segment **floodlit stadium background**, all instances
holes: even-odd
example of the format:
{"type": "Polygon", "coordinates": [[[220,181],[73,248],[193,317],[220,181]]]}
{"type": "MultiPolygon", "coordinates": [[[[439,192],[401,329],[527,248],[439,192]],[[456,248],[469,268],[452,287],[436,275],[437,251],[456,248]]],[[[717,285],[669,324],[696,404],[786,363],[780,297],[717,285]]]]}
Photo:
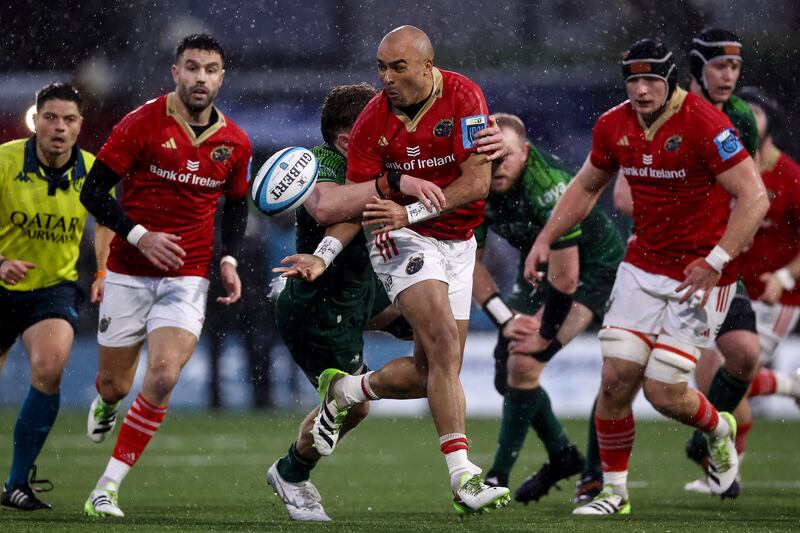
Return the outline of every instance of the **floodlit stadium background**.
{"type": "MultiPolygon", "coordinates": [[[[664,39],[679,58],[681,84],[687,77],[685,55],[692,35],[709,24],[734,30],[743,38],[745,60],[739,85],[761,85],[785,105],[786,121],[776,129],[777,144],[796,158],[800,155],[800,139],[792,134],[799,115],[797,93],[800,4],[792,1],[621,1],[608,4],[582,0],[542,2],[507,1],[492,7],[479,0],[443,0],[433,3],[362,1],[215,2],[212,8],[189,0],[110,2],[88,0],[61,10],[44,1],[15,1],[0,7],[4,33],[0,50],[0,142],[29,135],[24,119],[37,89],[52,81],[71,81],[80,87],[86,101],[81,146],[96,152],[117,120],[138,104],[174,88],[169,72],[176,40],[192,32],[209,31],[222,41],[227,57],[225,85],[216,104],[249,133],[256,150],[254,170],[276,149],[290,145],[312,146],[319,143],[319,105],[332,85],[365,81],[379,83],[373,66],[376,46],[384,32],[406,22],[428,31],[436,51],[435,65],[468,74],[484,88],[491,110],[517,113],[525,120],[531,140],[578,167],[588,150],[592,125],[599,113],[624,99],[618,64],[621,51],[638,38],[655,35],[664,39]]],[[[544,381],[558,413],[585,417],[599,382],[600,351],[592,334],[585,335],[558,356],[545,373],[544,381]]],[[[496,334],[480,310],[474,310],[463,375],[471,414],[499,414],[501,399],[492,389],[492,351],[496,334]]],[[[267,292],[268,268],[293,250],[291,217],[269,220],[254,214],[250,220],[252,290],[260,299],[267,292]]],[[[63,384],[63,405],[86,406],[94,394],[96,310],[87,305],[63,384]]],[[[259,353],[269,355],[271,404],[283,410],[309,406],[314,393],[277,340],[266,343],[259,353]]],[[[223,341],[219,378],[223,407],[241,408],[252,406],[245,349],[237,332],[223,341]]],[[[171,405],[199,409],[209,406],[209,339],[205,337],[174,393],[171,405]]],[[[0,373],[0,404],[18,405],[27,390],[28,363],[18,343],[0,373]]],[[[371,334],[364,354],[369,365],[376,368],[393,356],[410,353],[410,345],[371,334]]],[[[493,241],[491,266],[501,285],[507,287],[517,261],[509,249],[493,241]]],[[[787,370],[800,366],[800,342],[792,338],[779,352],[778,367],[787,370]]],[[[792,401],[772,398],[760,404],[762,411],[777,416],[798,416],[792,401]]],[[[378,411],[424,412],[424,402],[383,402],[378,411]]],[[[88,260],[81,262],[81,279],[88,285],[93,267],[91,248],[85,245],[88,260]]],[[[621,228],[627,228],[627,220],[614,216],[621,228]]]]}

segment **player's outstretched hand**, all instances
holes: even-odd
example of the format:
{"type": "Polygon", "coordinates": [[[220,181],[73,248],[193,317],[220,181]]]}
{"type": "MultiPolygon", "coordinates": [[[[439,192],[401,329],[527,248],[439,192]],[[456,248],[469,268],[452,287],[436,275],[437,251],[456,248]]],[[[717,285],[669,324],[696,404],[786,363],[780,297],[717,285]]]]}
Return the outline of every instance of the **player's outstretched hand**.
{"type": "Polygon", "coordinates": [[[536,287],[543,280],[545,272],[540,271],[540,265],[548,262],[550,250],[550,246],[538,238],[531,248],[526,258],[524,268],[524,279],[536,287]]]}
{"type": "Polygon", "coordinates": [[[0,265],[0,280],[9,285],[15,285],[26,277],[28,270],[35,269],[36,265],[28,261],[22,260],[5,259],[0,265]]]}
{"type": "Polygon", "coordinates": [[[684,303],[694,296],[690,304],[693,307],[697,305],[705,306],[711,294],[711,290],[715,287],[721,276],[704,258],[697,258],[688,265],[684,271],[685,279],[676,287],[675,292],[680,292],[685,291],[679,299],[679,303],[684,303]]]}
{"type": "Polygon", "coordinates": [[[362,217],[362,225],[366,226],[371,225],[378,225],[378,229],[371,231],[375,235],[402,228],[408,225],[408,213],[405,207],[401,206],[393,201],[379,198],[373,197],[371,202],[366,205],[362,217]]]}
{"type": "Polygon", "coordinates": [[[407,196],[413,196],[423,203],[426,209],[431,212],[432,205],[436,210],[441,212],[446,206],[446,199],[440,187],[429,181],[423,180],[403,173],[400,179],[400,192],[407,196]]]}
{"type": "Polygon", "coordinates": [[[104,293],[105,278],[101,276],[96,276],[91,286],[90,291],[90,302],[95,305],[101,303],[103,299],[104,293]]]}
{"type": "Polygon", "coordinates": [[[155,266],[161,270],[166,271],[179,268],[184,265],[182,258],[186,255],[185,251],[177,244],[182,238],[176,235],[161,232],[147,231],[140,239],[138,243],[138,247],[141,253],[155,266]]]}
{"type": "Polygon", "coordinates": [[[769,305],[774,305],[779,302],[784,290],[783,284],[777,276],[772,272],[766,272],[761,274],[759,278],[765,285],[763,293],[759,296],[759,300],[769,305]]]}
{"type": "Polygon", "coordinates": [[[275,273],[280,273],[282,277],[298,277],[306,281],[312,282],[321,276],[324,272],[326,268],[324,261],[320,257],[310,254],[295,254],[286,257],[281,262],[282,265],[289,265],[282,267],[276,267],[271,270],[275,273]]]}
{"type": "Polygon", "coordinates": [[[525,314],[516,314],[511,320],[507,322],[503,328],[503,336],[508,339],[515,340],[520,340],[527,336],[538,332],[541,324],[540,323],[539,317],[525,314]]]}
{"type": "Polygon", "coordinates": [[[487,154],[487,161],[502,161],[508,153],[508,149],[501,130],[498,126],[494,115],[489,115],[489,127],[479,131],[475,135],[473,143],[479,153],[487,154]]]}
{"type": "Polygon", "coordinates": [[[510,355],[529,355],[538,353],[544,350],[550,345],[551,341],[542,338],[538,332],[526,336],[519,340],[511,340],[508,346],[510,355]]]}
{"type": "Polygon", "coordinates": [[[238,301],[241,296],[241,281],[236,268],[231,263],[226,261],[220,265],[220,278],[228,296],[224,296],[217,297],[216,302],[226,305],[230,305],[238,301]]]}

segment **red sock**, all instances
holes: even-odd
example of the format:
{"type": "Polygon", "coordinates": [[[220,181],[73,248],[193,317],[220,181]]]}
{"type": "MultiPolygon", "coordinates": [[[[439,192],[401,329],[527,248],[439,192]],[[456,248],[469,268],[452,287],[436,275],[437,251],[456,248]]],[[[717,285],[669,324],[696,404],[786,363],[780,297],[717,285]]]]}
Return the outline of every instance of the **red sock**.
{"type": "Polygon", "coordinates": [[[167,411],[167,406],[156,406],[144,399],[140,392],[124,419],[118,435],[117,442],[113,453],[113,457],[129,465],[133,466],[141,455],[163,420],[167,411]]]}
{"type": "Polygon", "coordinates": [[[777,381],[772,370],[768,368],[761,368],[751,383],[748,397],[752,397],[764,395],[770,395],[775,394],[777,387],[777,381]]]}
{"type": "Polygon", "coordinates": [[[623,472],[628,470],[628,464],[631,453],[635,435],[635,423],[632,413],[625,418],[618,420],[605,420],[595,417],[595,422],[600,455],[603,472],[623,472]]]}
{"type": "Polygon", "coordinates": [[[719,420],[719,413],[707,399],[703,394],[698,391],[699,405],[696,413],[685,423],[707,433],[712,431],[717,427],[719,420]]]}
{"type": "Polygon", "coordinates": [[[745,424],[738,425],[735,441],[736,448],[737,454],[741,455],[745,450],[748,437],[753,425],[752,421],[745,424]]]}

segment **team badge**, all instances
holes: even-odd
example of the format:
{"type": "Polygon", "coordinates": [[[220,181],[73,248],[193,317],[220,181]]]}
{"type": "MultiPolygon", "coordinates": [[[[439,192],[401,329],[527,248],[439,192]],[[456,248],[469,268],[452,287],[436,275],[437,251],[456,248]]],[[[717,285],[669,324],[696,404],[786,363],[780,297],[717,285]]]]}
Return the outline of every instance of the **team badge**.
{"type": "Polygon", "coordinates": [[[223,163],[228,160],[232,153],[233,150],[234,149],[226,145],[220,145],[213,150],[211,154],[212,159],[220,163],[223,163]]]}
{"type": "Polygon", "coordinates": [[[732,157],[741,151],[743,148],[738,138],[732,129],[726,129],[714,138],[714,142],[722,161],[725,161],[732,157]]]}
{"type": "Polygon", "coordinates": [[[461,124],[463,148],[468,149],[473,147],[473,142],[476,134],[487,127],[488,121],[487,115],[479,115],[475,116],[465,117],[461,118],[461,124]]]}
{"type": "Polygon", "coordinates": [[[448,137],[451,135],[454,123],[452,118],[443,118],[434,126],[433,131],[433,135],[438,138],[448,137]]]}
{"type": "Polygon", "coordinates": [[[109,317],[102,317],[99,322],[99,326],[98,328],[100,332],[105,332],[108,328],[112,319],[109,317]]]}
{"type": "Polygon", "coordinates": [[[671,152],[677,150],[682,142],[682,136],[678,135],[673,135],[667,139],[664,145],[664,149],[671,152]]]}
{"type": "Polygon", "coordinates": [[[424,254],[420,253],[419,255],[412,256],[407,263],[405,271],[409,275],[415,274],[421,270],[424,264],[424,254]]]}

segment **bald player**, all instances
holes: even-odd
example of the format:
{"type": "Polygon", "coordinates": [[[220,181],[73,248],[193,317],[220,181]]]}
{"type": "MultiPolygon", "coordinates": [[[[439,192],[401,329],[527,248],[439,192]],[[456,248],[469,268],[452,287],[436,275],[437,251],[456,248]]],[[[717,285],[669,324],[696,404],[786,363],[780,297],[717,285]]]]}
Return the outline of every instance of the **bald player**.
{"type": "MultiPolygon", "coordinates": [[[[484,201],[490,186],[491,162],[473,143],[476,133],[488,126],[488,109],[481,89],[465,76],[433,67],[433,48],[427,35],[416,27],[402,26],[385,35],[378,48],[377,67],[383,90],[371,100],[354,125],[348,148],[347,179],[353,183],[374,183],[375,198],[366,204],[363,215],[371,263],[392,302],[397,305],[414,330],[415,345],[412,365],[389,365],[378,371],[353,377],[337,369],[328,369],[319,376],[320,414],[313,428],[315,446],[322,456],[332,453],[343,420],[350,406],[373,399],[427,397],[448,469],[457,513],[468,514],[505,505],[510,500],[508,488],[486,486],[481,476],[481,469],[467,459],[468,441],[465,428],[465,399],[459,376],[467,331],[476,245],[472,230],[483,222],[484,201]],[[400,179],[409,175],[433,183],[443,190],[444,202],[416,201],[400,193],[400,179]]],[[[327,263],[342,247],[342,242],[329,232],[320,247],[327,263]]],[[[358,226],[351,224],[351,234],[358,226]]]]}

